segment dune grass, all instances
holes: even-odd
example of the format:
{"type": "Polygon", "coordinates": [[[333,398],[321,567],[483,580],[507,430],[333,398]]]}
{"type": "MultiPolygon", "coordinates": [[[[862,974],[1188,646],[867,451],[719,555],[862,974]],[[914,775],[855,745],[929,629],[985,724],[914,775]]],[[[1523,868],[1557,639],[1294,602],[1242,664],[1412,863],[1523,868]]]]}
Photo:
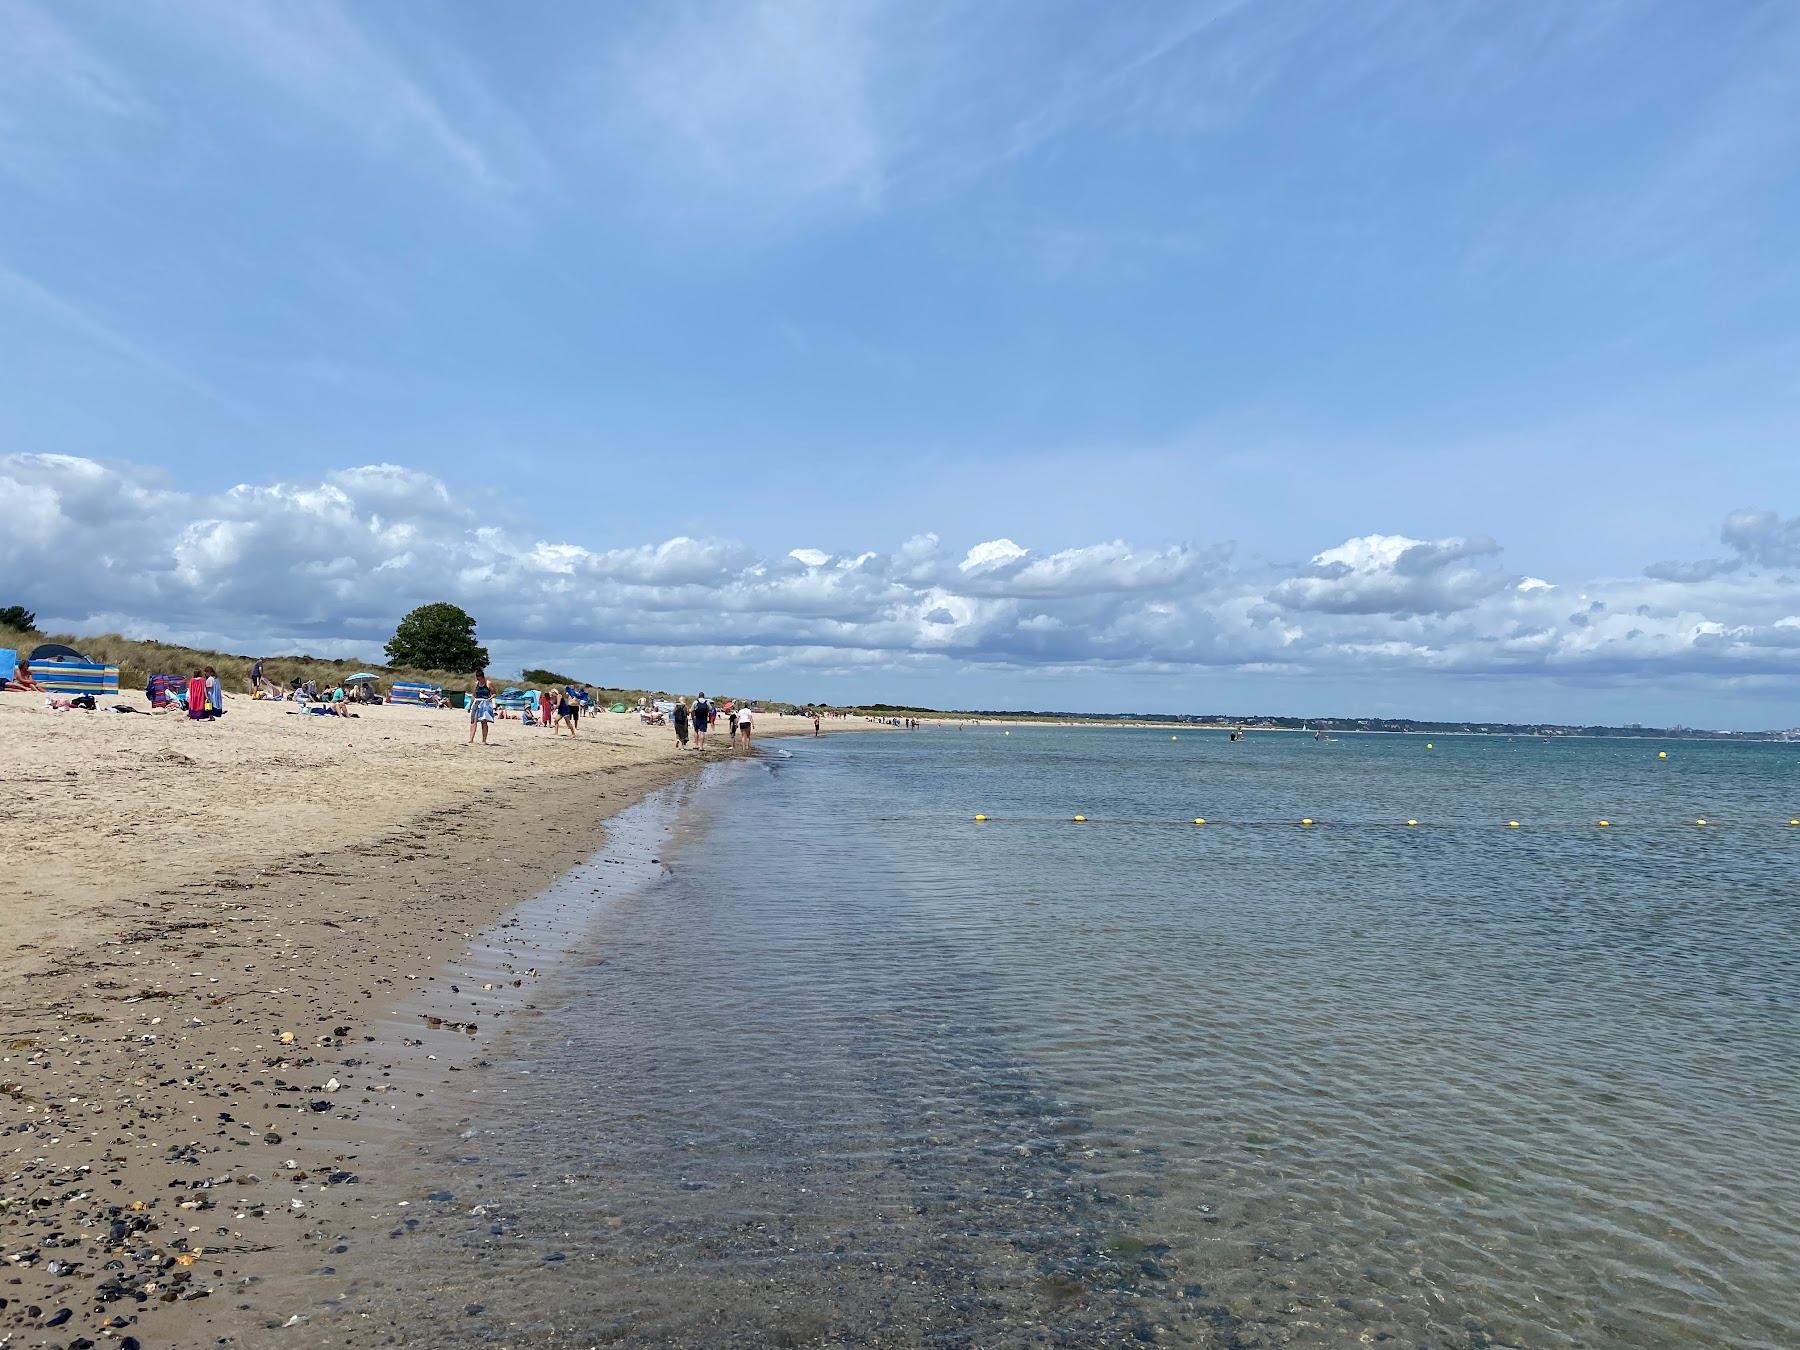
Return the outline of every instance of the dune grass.
{"type": "MultiPolygon", "coordinates": [[[[155,641],[132,639],[117,634],[77,635],[42,633],[0,627],[0,647],[14,647],[23,661],[32,648],[47,642],[68,645],[96,662],[119,665],[121,689],[142,689],[151,673],[187,677],[203,666],[213,666],[227,691],[249,692],[252,656],[198,649],[155,641]]],[[[466,690],[471,682],[471,674],[393,666],[362,659],[335,660],[307,655],[282,655],[264,657],[264,676],[286,690],[294,679],[316,681],[323,689],[358,671],[378,674],[384,687],[394,680],[417,681],[440,685],[450,691],[466,690]]],[[[640,696],[665,696],[659,691],[617,689],[592,686],[602,702],[633,704],[640,696]]],[[[494,687],[554,688],[554,682],[543,680],[529,681],[495,671],[488,672],[494,687]]],[[[533,671],[539,677],[551,672],[533,671]]]]}

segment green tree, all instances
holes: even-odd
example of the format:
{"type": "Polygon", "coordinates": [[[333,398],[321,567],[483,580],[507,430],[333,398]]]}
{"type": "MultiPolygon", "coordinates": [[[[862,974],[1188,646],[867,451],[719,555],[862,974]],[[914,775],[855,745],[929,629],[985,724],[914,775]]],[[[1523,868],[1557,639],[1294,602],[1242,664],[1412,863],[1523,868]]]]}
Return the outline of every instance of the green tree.
{"type": "Polygon", "coordinates": [[[476,642],[476,620],[459,606],[445,602],[436,602],[415,608],[400,621],[394,635],[385,648],[390,663],[399,666],[463,673],[486,667],[489,661],[488,651],[476,642]]]}
{"type": "Polygon", "coordinates": [[[0,609],[0,626],[23,631],[35,631],[37,616],[33,612],[20,605],[12,605],[0,609]]]}

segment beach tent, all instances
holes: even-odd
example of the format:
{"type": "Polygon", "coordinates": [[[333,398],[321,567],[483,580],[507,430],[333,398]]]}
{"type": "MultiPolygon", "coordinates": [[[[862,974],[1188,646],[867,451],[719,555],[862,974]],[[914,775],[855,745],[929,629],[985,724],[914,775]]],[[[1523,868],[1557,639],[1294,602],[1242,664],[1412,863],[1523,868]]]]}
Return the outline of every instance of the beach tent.
{"type": "Polygon", "coordinates": [[[497,706],[512,711],[519,711],[536,705],[536,692],[517,688],[507,688],[495,700],[497,706]]]}
{"type": "Polygon", "coordinates": [[[88,663],[88,658],[74,649],[62,644],[42,644],[32,650],[28,659],[30,663],[45,661],[66,661],[80,663],[88,663]]]}
{"type": "Polygon", "coordinates": [[[432,683],[397,681],[391,687],[389,703],[428,707],[437,707],[442,694],[442,688],[432,683]]]}
{"type": "Polygon", "coordinates": [[[613,713],[624,713],[628,711],[627,707],[623,702],[612,704],[609,711],[613,713]]]}
{"type": "Polygon", "coordinates": [[[70,695],[116,695],[119,691],[119,667],[114,665],[53,659],[40,662],[34,658],[29,667],[31,676],[46,692],[70,695]]]}

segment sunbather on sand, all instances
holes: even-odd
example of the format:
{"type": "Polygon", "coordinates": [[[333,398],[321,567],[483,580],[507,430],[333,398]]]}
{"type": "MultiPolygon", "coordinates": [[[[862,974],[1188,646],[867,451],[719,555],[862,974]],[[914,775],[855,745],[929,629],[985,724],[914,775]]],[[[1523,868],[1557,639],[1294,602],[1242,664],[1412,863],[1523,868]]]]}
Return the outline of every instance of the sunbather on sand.
{"type": "Polygon", "coordinates": [[[42,687],[32,678],[28,667],[24,662],[20,662],[10,680],[4,683],[3,688],[17,691],[42,692],[42,687]]]}

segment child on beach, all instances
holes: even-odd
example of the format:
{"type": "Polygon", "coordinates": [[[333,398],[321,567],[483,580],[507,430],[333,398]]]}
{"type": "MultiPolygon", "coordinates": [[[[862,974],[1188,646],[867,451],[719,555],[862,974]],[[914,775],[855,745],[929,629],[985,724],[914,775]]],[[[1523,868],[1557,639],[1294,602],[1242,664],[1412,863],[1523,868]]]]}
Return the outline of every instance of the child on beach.
{"type": "Polygon", "coordinates": [[[207,691],[204,670],[196,669],[187,682],[187,713],[190,720],[204,720],[207,716],[207,691]]]}
{"type": "Polygon", "coordinates": [[[222,717],[225,713],[222,686],[214,668],[208,665],[204,670],[207,709],[206,716],[213,718],[222,717]]]}
{"type": "Polygon", "coordinates": [[[684,699],[677,699],[671,718],[678,745],[682,750],[687,748],[689,736],[690,715],[688,706],[684,699]]]}

